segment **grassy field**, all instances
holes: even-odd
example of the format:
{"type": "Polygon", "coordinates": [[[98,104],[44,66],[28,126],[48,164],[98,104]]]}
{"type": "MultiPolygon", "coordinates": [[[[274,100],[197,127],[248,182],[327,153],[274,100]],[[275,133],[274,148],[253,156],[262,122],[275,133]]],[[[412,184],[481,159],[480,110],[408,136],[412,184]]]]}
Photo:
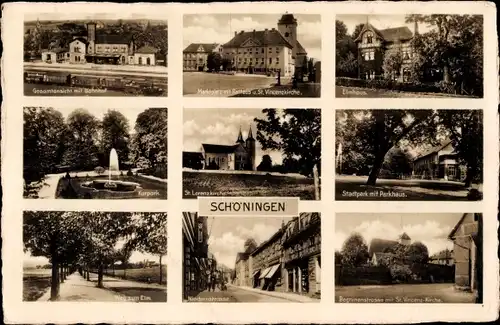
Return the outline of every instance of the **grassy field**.
{"type": "Polygon", "coordinates": [[[51,283],[51,269],[25,269],[23,272],[23,301],[35,301],[41,297],[50,287],[51,283]]]}
{"type": "MultiPolygon", "coordinates": [[[[122,270],[114,270],[114,276],[128,280],[140,282],[151,283],[159,284],[159,278],[160,272],[159,265],[155,267],[146,268],[140,269],[127,269],[126,271],[122,270]]],[[[162,266],[163,271],[162,278],[162,284],[166,285],[167,279],[166,281],[167,275],[167,265],[162,266]]],[[[105,274],[109,276],[113,276],[113,269],[106,269],[105,274]]]]}
{"type": "Polygon", "coordinates": [[[196,198],[199,196],[242,196],[259,197],[274,196],[299,197],[304,200],[314,200],[314,182],[312,178],[299,178],[283,176],[267,175],[235,174],[202,173],[183,171],[183,199],[196,198]]]}

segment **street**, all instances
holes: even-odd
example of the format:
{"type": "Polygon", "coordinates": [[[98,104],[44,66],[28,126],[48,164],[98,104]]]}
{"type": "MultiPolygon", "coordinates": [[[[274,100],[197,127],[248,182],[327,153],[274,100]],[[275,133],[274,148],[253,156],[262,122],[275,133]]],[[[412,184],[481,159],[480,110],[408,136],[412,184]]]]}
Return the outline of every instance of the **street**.
{"type": "Polygon", "coordinates": [[[258,293],[253,290],[246,289],[235,286],[228,286],[226,291],[221,291],[217,288],[215,292],[204,291],[200,293],[195,297],[189,297],[187,301],[194,302],[261,302],[290,302],[289,299],[272,296],[265,294],[258,293]]]}
{"type": "Polygon", "coordinates": [[[405,284],[383,285],[344,286],[335,286],[335,301],[342,303],[475,303],[475,297],[473,293],[456,290],[451,283],[435,283],[431,284],[405,284]]]}

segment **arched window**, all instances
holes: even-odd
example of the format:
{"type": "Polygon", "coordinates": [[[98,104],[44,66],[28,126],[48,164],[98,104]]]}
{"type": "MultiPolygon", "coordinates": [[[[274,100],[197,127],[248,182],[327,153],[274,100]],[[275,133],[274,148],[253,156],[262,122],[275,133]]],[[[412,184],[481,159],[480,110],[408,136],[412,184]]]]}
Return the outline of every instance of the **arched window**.
{"type": "Polygon", "coordinates": [[[146,60],[147,65],[151,65],[151,60],[149,56],[146,60]]]}
{"type": "Polygon", "coordinates": [[[139,57],[138,64],[141,65],[142,65],[142,57],[139,57]]]}
{"type": "Polygon", "coordinates": [[[365,43],[370,44],[374,43],[373,42],[373,33],[371,32],[367,32],[365,35],[365,43]]]}

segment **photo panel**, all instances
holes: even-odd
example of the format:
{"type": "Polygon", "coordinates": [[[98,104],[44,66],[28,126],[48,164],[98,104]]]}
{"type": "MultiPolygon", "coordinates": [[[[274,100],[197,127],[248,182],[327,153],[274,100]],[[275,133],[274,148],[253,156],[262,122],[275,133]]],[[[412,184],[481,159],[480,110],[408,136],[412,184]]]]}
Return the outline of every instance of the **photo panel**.
{"type": "Polygon", "coordinates": [[[200,216],[195,212],[183,212],[183,302],[216,302],[295,303],[320,302],[321,296],[321,219],[319,213],[301,213],[296,217],[275,216],[271,217],[254,217],[200,216]]]}
{"type": "Polygon", "coordinates": [[[483,226],[482,213],[343,213],[336,215],[335,236],[335,302],[340,303],[483,303],[483,226]]]}
{"type": "Polygon", "coordinates": [[[115,14],[102,13],[88,14],[70,13],[64,14],[58,13],[34,13],[26,14],[24,24],[24,95],[30,96],[167,96],[168,86],[168,65],[167,61],[168,45],[168,24],[166,20],[151,19],[141,14],[131,14],[120,17],[115,14]]]}
{"type": "Polygon", "coordinates": [[[263,14],[259,13],[237,14],[196,14],[184,15],[183,42],[183,95],[190,97],[320,97],[321,87],[321,15],[288,13],[281,14],[263,14]]]}
{"type": "Polygon", "coordinates": [[[56,107],[24,107],[23,169],[24,189],[23,198],[56,199],[167,199],[167,156],[168,112],[167,108],[147,108],[143,109],[119,108],[79,108],[75,109],[56,107]]]}
{"type": "Polygon", "coordinates": [[[336,16],[336,85],[335,89],[336,97],[379,98],[483,98],[483,15],[431,14],[382,14],[343,14],[336,16]]]}
{"type": "Polygon", "coordinates": [[[167,213],[111,212],[83,211],[25,211],[23,217],[23,301],[38,302],[167,302],[167,268],[165,260],[167,252],[167,213]]]}
{"type": "Polygon", "coordinates": [[[205,196],[239,197],[299,197],[303,200],[320,200],[321,144],[321,109],[295,108],[291,109],[201,108],[184,108],[183,117],[183,198],[192,199],[205,196]]]}
{"type": "Polygon", "coordinates": [[[479,201],[483,199],[483,110],[475,109],[350,109],[336,111],[335,200],[388,201],[479,201]]]}

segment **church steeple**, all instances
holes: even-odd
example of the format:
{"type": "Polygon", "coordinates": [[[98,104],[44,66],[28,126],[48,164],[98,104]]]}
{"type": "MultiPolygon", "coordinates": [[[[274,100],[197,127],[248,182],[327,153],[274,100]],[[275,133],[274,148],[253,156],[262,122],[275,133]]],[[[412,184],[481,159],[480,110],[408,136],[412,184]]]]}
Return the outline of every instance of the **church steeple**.
{"type": "MultiPolygon", "coordinates": [[[[250,126],[247,138],[247,140],[254,140],[251,126],[250,126]]],[[[240,133],[241,135],[241,131],[240,129],[240,133]]]]}
{"type": "Polygon", "coordinates": [[[244,142],[242,134],[241,127],[240,128],[238,136],[236,143],[240,143],[243,144],[244,142]]]}

